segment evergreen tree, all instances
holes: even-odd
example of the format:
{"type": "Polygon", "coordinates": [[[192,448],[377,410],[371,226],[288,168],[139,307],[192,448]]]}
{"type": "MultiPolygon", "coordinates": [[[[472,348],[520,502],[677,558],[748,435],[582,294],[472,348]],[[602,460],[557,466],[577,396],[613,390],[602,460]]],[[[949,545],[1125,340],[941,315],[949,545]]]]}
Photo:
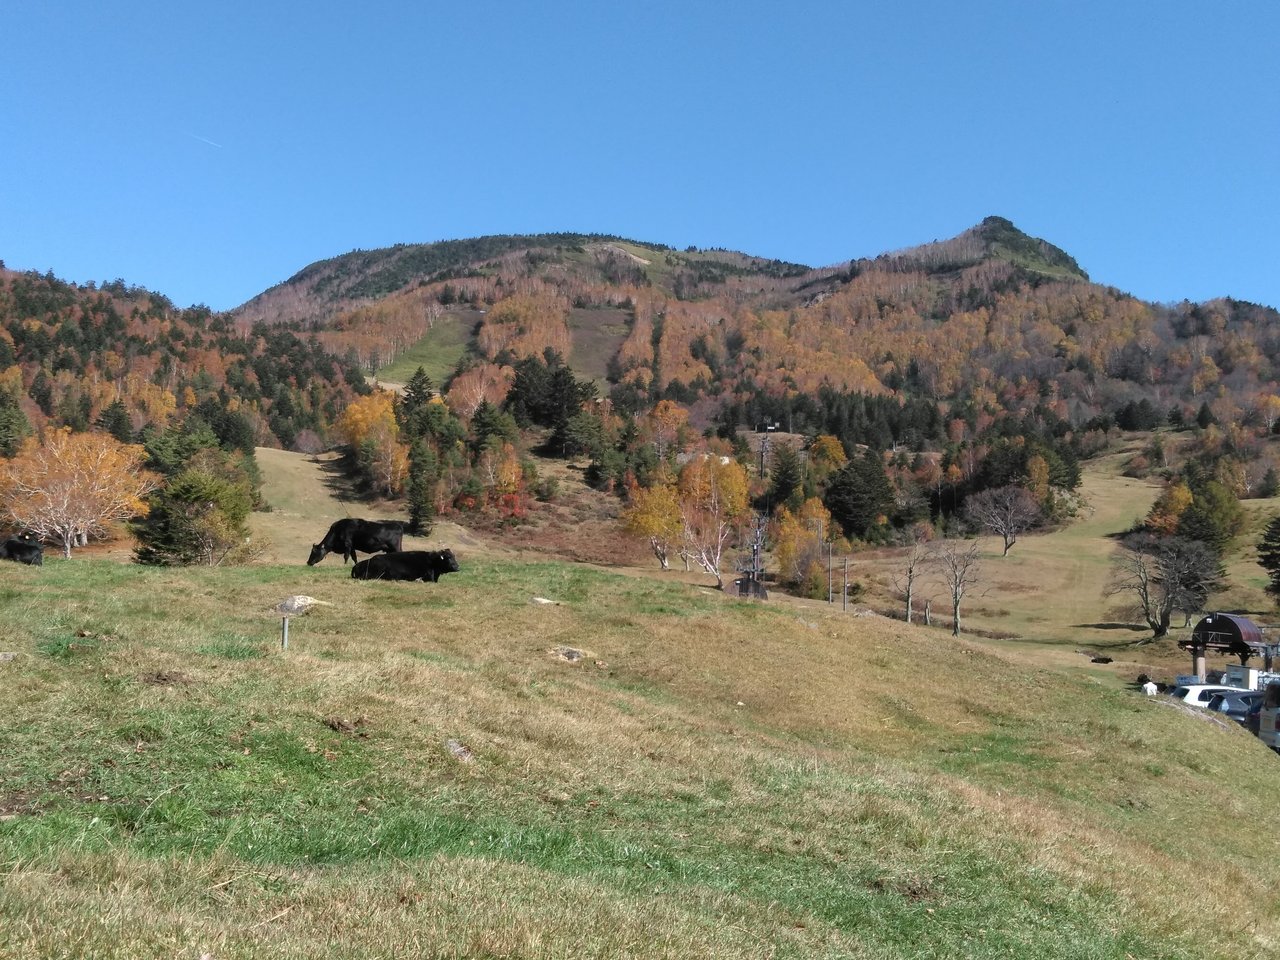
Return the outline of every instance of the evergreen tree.
{"type": "Polygon", "coordinates": [[[434,448],[421,437],[411,443],[409,455],[410,463],[406,491],[410,522],[409,532],[422,536],[429,535],[435,516],[435,498],[439,475],[439,462],[434,448]]]}
{"type": "Polygon", "coordinates": [[[780,442],[775,445],[771,463],[771,483],[768,495],[770,505],[775,509],[780,506],[785,506],[793,512],[798,512],[803,496],[805,476],[804,468],[799,453],[789,444],[780,442]]]}
{"type": "Polygon", "coordinates": [[[51,416],[53,412],[53,393],[51,384],[45,371],[42,367],[37,373],[32,383],[29,394],[43,413],[47,416],[51,416]]]}
{"type": "Polygon", "coordinates": [[[0,399],[0,456],[10,458],[17,454],[24,440],[31,432],[31,426],[27,418],[16,401],[6,393],[0,399]]]}
{"type": "Polygon", "coordinates": [[[253,502],[253,494],[248,482],[238,482],[197,467],[183,471],[149,499],[150,509],[145,520],[133,528],[139,545],[135,552],[137,562],[150,565],[218,565],[242,552],[247,539],[246,521],[253,502]]]}
{"type": "Polygon", "coordinates": [[[1232,492],[1216,480],[1199,481],[1192,486],[1194,501],[1182,514],[1178,522],[1177,535],[1183,538],[1204,543],[1220,557],[1233,538],[1243,529],[1245,518],[1243,509],[1232,492]]]}
{"type": "Polygon", "coordinates": [[[894,492],[879,457],[869,449],[864,456],[850,461],[831,478],[823,503],[848,536],[865,539],[881,517],[890,511],[894,502],[894,492]]]}
{"type": "Polygon", "coordinates": [[[434,395],[434,386],[427,374],[424,367],[419,366],[404,388],[402,400],[402,405],[410,415],[419,408],[430,402],[434,395]]]}
{"type": "Polygon", "coordinates": [[[1267,572],[1269,580],[1268,591],[1280,598],[1280,515],[1268,523],[1257,546],[1258,552],[1258,562],[1267,572]]]}
{"type": "Polygon", "coordinates": [[[471,427],[471,447],[474,455],[478,455],[494,437],[514,443],[518,438],[518,428],[511,414],[500,411],[486,400],[480,403],[472,418],[471,427]]]}
{"type": "Polygon", "coordinates": [[[122,400],[118,399],[106,407],[96,420],[96,425],[123,443],[130,443],[133,439],[132,423],[126,407],[122,400]]]}
{"type": "Polygon", "coordinates": [[[1276,497],[1280,492],[1280,475],[1273,466],[1266,471],[1259,486],[1258,493],[1258,497],[1267,499],[1276,497]]]}
{"type": "Polygon", "coordinates": [[[1201,406],[1197,414],[1196,419],[1197,426],[1204,429],[1217,422],[1211,410],[1207,401],[1204,401],[1201,406]]]}

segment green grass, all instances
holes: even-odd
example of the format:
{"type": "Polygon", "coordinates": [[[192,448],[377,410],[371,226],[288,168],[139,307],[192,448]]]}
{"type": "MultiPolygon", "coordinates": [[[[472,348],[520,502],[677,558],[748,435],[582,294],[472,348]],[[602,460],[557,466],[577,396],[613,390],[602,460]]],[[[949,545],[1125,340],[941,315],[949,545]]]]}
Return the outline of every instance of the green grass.
{"type": "Polygon", "coordinates": [[[433,584],[362,583],[335,567],[165,571],[82,560],[13,571],[3,606],[14,661],[0,666],[0,956],[212,956],[1061,957],[1201,957],[1266,954],[1280,933],[1268,872],[1280,845],[1256,815],[1273,793],[1275,760],[1252,739],[1125,692],[889,622],[729,601],[708,591],[566,565],[466,560],[463,571],[433,584]],[[308,593],[333,603],[293,622],[290,651],[281,653],[271,604],[304,575],[308,593]],[[562,645],[592,653],[574,665],[553,656],[562,645]],[[452,755],[450,740],[473,751],[469,763],[452,755]]]}
{"type": "Polygon", "coordinates": [[[473,310],[446,312],[435,321],[427,335],[398,357],[394,362],[378,371],[378,379],[395,383],[406,383],[421,365],[438,389],[454,369],[458,361],[472,348],[472,329],[481,316],[473,310]]]}

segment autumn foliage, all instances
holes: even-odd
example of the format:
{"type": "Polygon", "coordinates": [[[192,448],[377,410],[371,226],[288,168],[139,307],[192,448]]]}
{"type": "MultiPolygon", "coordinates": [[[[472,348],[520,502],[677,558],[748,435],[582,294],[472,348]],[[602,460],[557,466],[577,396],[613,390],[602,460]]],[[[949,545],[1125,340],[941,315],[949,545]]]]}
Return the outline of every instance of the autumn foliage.
{"type": "Polygon", "coordinates": [[[105,433],[73,433],[66,428],[47,431],[41,440],[29,438],[17,456],[0,466],[0,502],[9,521],[42,539],[61,544],[65,557],[70,557],[73,546],[86,544],[89,539],[109,536],[113,525],[147,513],[146,495],[157,486],[159,478],[142,467],[146,455],[140,446],[122,444],[105,433]]]}

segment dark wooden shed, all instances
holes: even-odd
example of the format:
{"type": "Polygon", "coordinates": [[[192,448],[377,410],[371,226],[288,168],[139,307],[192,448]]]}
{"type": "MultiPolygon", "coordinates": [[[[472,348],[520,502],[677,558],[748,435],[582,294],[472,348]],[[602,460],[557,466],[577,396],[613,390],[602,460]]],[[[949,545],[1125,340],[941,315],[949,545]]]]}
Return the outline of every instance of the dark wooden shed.
{"type": "Polygon", "coordinates": [[[1194,628],[1190,638],[1179,642],[1179,647],[1192,651],[1196,675],[1204,676],[1204,657],[1209,650],[1223,654],[1238,656],[1243,666],[1252,656],[1264,656],[1269,660],[1269,650],[1260,628],[1246,617],[1221,613],[1212,613],[1205,616],[1194,628]]]}

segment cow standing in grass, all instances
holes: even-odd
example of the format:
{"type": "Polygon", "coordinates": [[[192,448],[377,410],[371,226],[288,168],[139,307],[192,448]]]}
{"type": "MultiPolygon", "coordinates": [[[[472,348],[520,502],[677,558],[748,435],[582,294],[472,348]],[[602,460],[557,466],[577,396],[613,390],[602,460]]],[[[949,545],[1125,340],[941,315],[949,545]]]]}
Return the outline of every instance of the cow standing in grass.
{"type": "Polygon", "coordinates": [[[333,523],[320,543],[313,545],[307,564],[314,565],[323,560],[330,552],[343,554],[344,562],[355,561],[357,551],[366,553],[393,552],[401,550],[403,533],[406,526],[406,521],[373,521],[356,518],[346,518],[333,523]]]}

